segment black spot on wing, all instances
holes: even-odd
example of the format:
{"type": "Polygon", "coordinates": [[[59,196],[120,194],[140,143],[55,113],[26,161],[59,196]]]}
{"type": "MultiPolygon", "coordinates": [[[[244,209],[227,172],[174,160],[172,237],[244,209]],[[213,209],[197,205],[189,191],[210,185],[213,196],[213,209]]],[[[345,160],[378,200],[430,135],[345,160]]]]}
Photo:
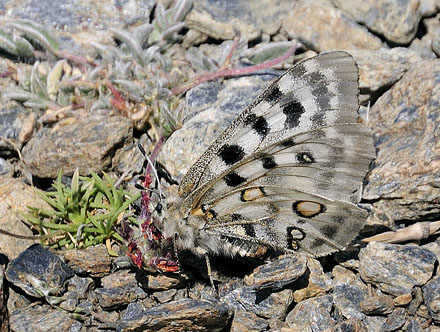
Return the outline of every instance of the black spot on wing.
{"type": "Polygon", "coordinates": [[[321,109],[320,109],[312,115],[311,119],[314,126],[315,127],[324,127],[326,123],[325,122],[325,112],[321,109]]]}
{"type": "Polygon", "coordinates": [[[231,172],[224,177],[225,183],[230,187],[234,187],[238,186],[246,181],[246,179],[235,172],[231,172]]]}
{"type": "Polygon", "coordinates": [[[234,221],[242,220],[243,219],[242,215],[236,213],[232,213],[230,216],[231,220],[234,221]]]}
{"type": "Polygon", "coordinates": [[[338,227],[337,227],[333,225],[324,225],[324,226],[320,228],[321,233],[328,238],[331,239],[335,238],[336,235],[338,231],[338,227]]]}
{"type": "Polygon", "coordinates": [[[247,124],[252,125],[253,130],[263,138],[268,134],[270,128],[268,123],[266,119],[262,116],[257,116],[254,114],[250,114],[245,120],[246,125],[247,124]]]}
{"type": "Polygon", "coordinates": [[[283,141],[280,145],[283,147],[292,147],[296,144],[294,140],[293,139],[289,139],[285,141],[283,141]]]}
{"type": "Polygon", "coordinates": [[[311,73],[309,73],[310,81],[311,84],[313,89],[320,89],[324,87],[326,90],[327,88],[326,87],[328,83],[324,74],[321,74],[323,73],[319,71],[315,71],[311,73]]]}
{"type": "Polygon", "coordinates": [[[256,236],[256,234],[254,226],[251,224],[244,224],[240,225],[242,226],[244,230],[246,235],[250,237],[255,238],[256,236]]]}
{"type": "Polygon", "coordinates": [[[268,91],[268,92],[264,98],[264,100],[268,102],[273,105],[275,103],[282,97],[283,93],[282,93],[277,85],[274,85],[270,91],[268,91]]]}
{"type": "Polygon", "coordinates": [[[283,105],[282,106],[282,111],[286,116],[285,124],[285,128],[290,129],[298,126],[300,118],[305,111],[304,107],[301,104],[298,100],[294,99],[283,105]]]}
{"type": "Polygon", "coordinates": [[[325,243],[326,242],[322,239],[314,239],[311,243],[310,247],[311,249],[315,249],[324,245],[325,243]]]}
{"type": "Polygon", "coordinates": [[[305,151],[307,152],[301,152],[296,155],[296,158],[299,163],[304,164],[310,164],[315,162],[315,158],[313,156],[311,152],[305,151]]]}
{"type": "Polygon", "coordinates": [[[239,161],[243,158],[245,154],[243,148],[238,145],[225,145],[220,149],[218,153],[223,162],[228,165],[232,165],[239,161]]]}
{"type": "Polygon", "coordinates": [[[274,157],[269,155],[267,155],[260,158],[260,159],[262,163],[263,168],[267,169],[271,169],[277,166],[276,162],[274,157]]]}

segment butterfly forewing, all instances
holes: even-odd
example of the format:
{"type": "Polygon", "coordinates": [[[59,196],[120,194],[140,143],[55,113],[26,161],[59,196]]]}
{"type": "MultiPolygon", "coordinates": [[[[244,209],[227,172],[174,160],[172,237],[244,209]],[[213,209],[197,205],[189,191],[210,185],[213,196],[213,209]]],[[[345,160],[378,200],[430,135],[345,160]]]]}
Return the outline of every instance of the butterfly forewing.
{"type": "Polygon", "coordinates": [[[360,185],[374,156],[371,134],[365,126],[357,123],[358,95],[358,68],[353,58],[346,52],[331,52],[306,60],[295,66],[278,79],[247,108],[239,116],[210,147],[191,168],[180,184],[179,192],[184,198],[184,206],[190,215],[203,216],[207,221],[204,230],[242,243],[256,243],[289,250],[302,250],[317,256],[323,255],[342,248],[355,237],[365,221],[366,212],[356,207],[360,185]]]}

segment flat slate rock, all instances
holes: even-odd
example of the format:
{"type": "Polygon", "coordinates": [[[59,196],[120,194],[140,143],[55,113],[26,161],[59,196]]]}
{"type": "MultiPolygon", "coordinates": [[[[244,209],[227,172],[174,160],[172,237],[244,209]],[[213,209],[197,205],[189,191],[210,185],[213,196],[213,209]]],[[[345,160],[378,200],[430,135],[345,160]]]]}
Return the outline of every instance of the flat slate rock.
{"type": "Polygon", "coordinates": [[[415,37],[422,15],[420,3],[426,1],[410,0],[405,0],[393,1],[395,0],[379,1],[371,0],[355,2],[348,0],[334,0],[335,5],[339,8],[343,10],[355,20],[360,23],[368,27],[368,29],[377,33],[385,37],[389,42],[400,44],[407,44],[415,37]]]}
{"type": "Polygon", "coordinates": [[[342,11],[329,5],[313,1],[298,1],[293,4],[286,17],[284,18],[282,28],[290,38],[298,40],[310,48],[318,52],[329,50],[345,50],[362,49],[377,50],[384,46],[379,38],[370,33],[365,27],[360,25],[342,11]]]}
{"type": "Polygon", "coordinates": [[[156,306],[143,312],[142,318],[118,324],[118,331],[122,332],[147,331],[171,331],[171,326],[173,331],[177,332],[192,331],[207,331],[218,332],[223,330],[228,324],[232,316],[232,312],[227,305],[217,301],[201,300],[184,299],[156,306]]]}
{"type": "Polygon", "coordinates": [[[50,251],[39,244],[34,244],[20,254],[17,258],[10,262],[6,271],[6,277],[9,282],[22,289],[28,294],[35,297],[40,298],[51,296],[59,296],[64,292],[66,280],[72,277],[74,273],[67,264],[66,264],[57,256],[50,251]]]}
{"type": "Polygon", "coordinates": [[[371,242],[364,248],[359,253],[360,266],[359,271],[363,280],[374,285],[385,292],[396,296],[411,293],[415,286],[424,286],[432,276],[434,272],[434,264],[437,260],[437,256],[429,250],[421,248],[415,245],[409,245],[387,244],[375,242],[371,242]]]}
{"type": "Polygon", "coordinates": [[[294,282],[306,272],[307,266],[307,259],[305,255],[301,254],[294,255],[287,255],[271,262],[257,267],[252,273],[245,277],[245,282],[247,286],[252,286],[258,290],[267,288],[274,289],[280,289],[285,286],[294,282]]]}
{"type": "Polygon", "coordinates": [[[124,117],[91,116],[68,124],[59,123],[53,128],[45,127],[39,130],[25,146],[22,151],[23,157],[29,171],[34,175],[40,178],[55,178],[61,169],[64,175],[71,175],[78,168],[81,174],[87,174],[91,171],[99,172],[103,170],[108,170],[112,165],[112,159],[117,149],[133,141],[133,134],[132,121],[124,117]]]}
{"type": "Polygon", "coordinates": [[[440,167],[440,157],[438,128],[440,127],[440,86],[437,81],[440,74],[440,59],[420,61],[414,64],[392,88],[383,94],[370,109],[368,125],[374,133],[377,153],[373,168],[367,178],[368,182],[364,189],[363,198],[372,201],[373,212],[370,218],[372,222],[389,225],[398,220],[421,220],[440,214],[440,206],[436,198],[440,197],[440,188],[438,184],[438,171],[440,167]]]}

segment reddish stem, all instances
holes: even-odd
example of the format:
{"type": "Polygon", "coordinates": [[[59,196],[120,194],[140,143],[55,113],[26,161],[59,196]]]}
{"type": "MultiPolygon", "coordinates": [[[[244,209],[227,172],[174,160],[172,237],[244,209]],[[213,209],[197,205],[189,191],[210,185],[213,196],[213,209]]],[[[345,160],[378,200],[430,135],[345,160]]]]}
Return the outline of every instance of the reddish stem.
{"type": "Polygon", "coordinates": [[[127,105],[125,100],[121,94],[119,92],[113,85],[110,81],[108,81],[107,79],[106,84],[108,88],[112,93],[114,97],[111,101],[112,104],[120,111],[125,114],[127,113],[127,105]]]}
{"type": "Polygon", "coordinates": [[[269,68],[275,65],[284,61],[292,55],[293,55],[297,48],[294,44],[287,52],[281,56],[272,60],[256,65],[243,68],[229,69],[221,69],[217,71],[210,73],[205,73],[201,75],[191,82],[183,86],[172,89],[172,93],[175,95],[186,92],[188,90],[204,82],[216,79],[222,77],[230,77],[239,76],[257,71],[258,70],[269,68]]]}

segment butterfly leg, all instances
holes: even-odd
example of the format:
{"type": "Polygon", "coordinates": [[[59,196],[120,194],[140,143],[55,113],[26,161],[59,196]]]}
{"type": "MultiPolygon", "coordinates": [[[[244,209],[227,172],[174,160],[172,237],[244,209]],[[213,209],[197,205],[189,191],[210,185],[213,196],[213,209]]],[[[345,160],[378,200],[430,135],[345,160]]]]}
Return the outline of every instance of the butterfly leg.
{"type": "Polygon", "coordinates": [[[210,283],[214,291],[216,292],[216,290],[212,276],[212,273],[211,266],[208,254],[204,254],[207,268],[207,272],[210,283]]]}

